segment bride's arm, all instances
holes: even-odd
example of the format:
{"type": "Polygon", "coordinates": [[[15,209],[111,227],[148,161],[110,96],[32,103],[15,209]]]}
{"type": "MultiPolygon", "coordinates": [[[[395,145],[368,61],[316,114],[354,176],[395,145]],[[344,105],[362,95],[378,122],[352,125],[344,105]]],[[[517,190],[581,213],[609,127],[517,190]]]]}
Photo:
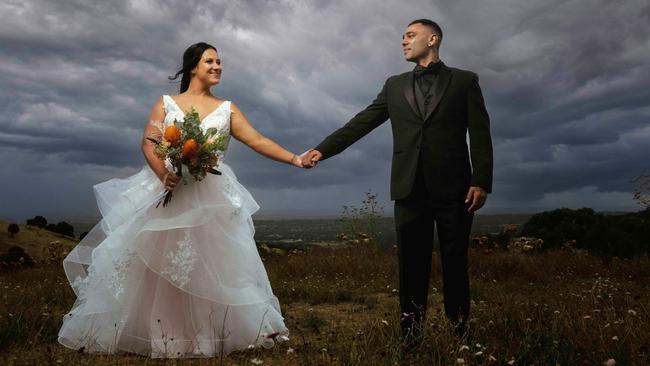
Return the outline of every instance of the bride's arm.
{"type": "Polygon", "coordinates": [[[155,104],[152,109],[149,118],[149,122],[145,125],[141,146],[141,150],[149,166],[165,186],[168,190],[177,184],[180,179],[181,178],[168,171],[165,165],[165,162],[156,156],[154,152],[155,144],[147,139],[148,137],[160,140],[162,137],[163,132],[162,127],[165,116],[163,108],[163,102],[161,97],[155,104]],[[169,185],[173,182],[173,186],[169,185]]]}
{"type": "Polygon", "coordinates": [[[232,114],[231,115],[231,132],[232,136],[262,155],[274,160],[287,163],[299,167],[303,167],[301,159],[295,154],[288,151],[276,143],[255,130],[243,114],[235,104],[231,103],[232,114]]]}

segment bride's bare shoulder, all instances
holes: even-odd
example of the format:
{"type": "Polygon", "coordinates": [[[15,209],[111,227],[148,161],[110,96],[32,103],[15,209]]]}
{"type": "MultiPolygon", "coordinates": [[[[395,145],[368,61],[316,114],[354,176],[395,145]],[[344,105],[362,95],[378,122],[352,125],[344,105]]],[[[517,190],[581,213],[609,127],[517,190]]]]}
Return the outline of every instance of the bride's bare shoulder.
{"type": "Polygon", "coordinates": [[[150,120],[159,120],[163,119],[165,114],[163,97],[162,96],[157,99],[152,108],[150,114],[150,120]]]}
{"type": "Polygon", "coordinates": [[[152,107],[153,110],[160,109],[162,109],[164,106],[164,96],[161,95],[160,97],[156,99],[152,107]]]}

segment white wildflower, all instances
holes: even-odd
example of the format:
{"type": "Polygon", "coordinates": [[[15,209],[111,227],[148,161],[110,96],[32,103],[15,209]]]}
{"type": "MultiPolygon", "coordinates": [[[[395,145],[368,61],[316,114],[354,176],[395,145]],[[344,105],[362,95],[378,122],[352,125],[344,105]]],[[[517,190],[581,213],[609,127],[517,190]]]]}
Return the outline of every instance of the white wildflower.
{"type": "Polygon", "coordinates": [[[286,335],[278,335],[280,336],[276,337],[276,341],[278,342],[282,342],[289,341],[289,337],[286,335]]]}
{"type": "Polygon", "coordinates": [[[266,337],[268,338],[264,338],[261,344],[263,348],[268,349],[272,348],[273,347],[275,343],[273,339],[266,337]]]}

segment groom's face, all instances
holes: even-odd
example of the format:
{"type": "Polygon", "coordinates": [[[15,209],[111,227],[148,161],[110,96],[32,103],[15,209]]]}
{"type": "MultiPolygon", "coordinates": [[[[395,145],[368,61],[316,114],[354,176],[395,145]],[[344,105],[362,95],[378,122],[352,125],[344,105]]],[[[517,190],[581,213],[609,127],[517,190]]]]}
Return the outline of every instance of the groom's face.
{"type": "Polygon", "coordinates": [[[402,45],[404,57],[408,61],[417,62],[428,54],[432,48],[428,46],[434,36],[434,34],[431,27],[418,23],[409,26],[404,33],[402,37],[402,45]]]}

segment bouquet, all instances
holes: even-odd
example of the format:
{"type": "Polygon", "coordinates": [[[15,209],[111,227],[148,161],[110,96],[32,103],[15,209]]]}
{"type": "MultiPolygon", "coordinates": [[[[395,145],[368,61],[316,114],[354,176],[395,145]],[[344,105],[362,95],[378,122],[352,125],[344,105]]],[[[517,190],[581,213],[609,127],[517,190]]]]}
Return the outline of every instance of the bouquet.
{"type": "MultiPolygon", "coordinates": [[[[198,114],[193,108],[186,113],[182,122],[175,120],[173,124],[163,129],[162,124],[156,126],[160,132],[155,135],[146,138],[155,144],[154,151],[155,155],[162,160],[169,159],[174,168],[175,174],[182,177],[182,181],[186,185],[190,176],[194,177],[195,181],[201,181],[208,173],[218,175],[222,174],[216,168],[219,160],[226,148],[225,135],[218,135],[217,128],[210,128],[203,132],[200,119],[198,114]]],[[[162,203],[164,208],[172,199],[172,191],[168,191],[162,200],[158,203],[156,207],[162,203]]]]}

